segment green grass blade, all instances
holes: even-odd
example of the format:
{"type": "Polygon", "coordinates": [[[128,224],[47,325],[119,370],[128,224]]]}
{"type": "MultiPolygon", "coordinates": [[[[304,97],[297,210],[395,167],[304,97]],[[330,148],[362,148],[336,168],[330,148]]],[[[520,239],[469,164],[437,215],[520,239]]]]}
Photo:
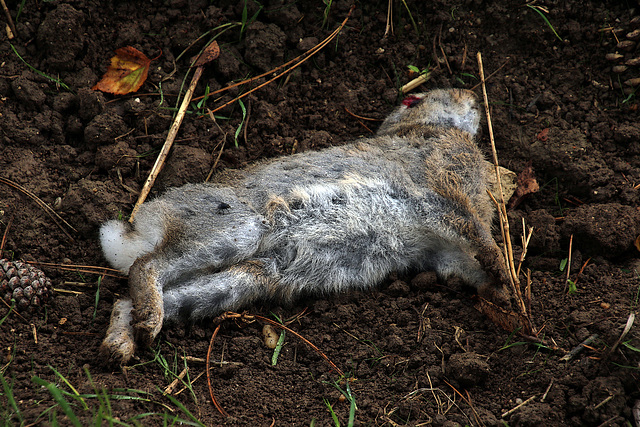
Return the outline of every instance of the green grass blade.
{"type": "Polygon", "coordinates": [[[239,98],[238,102],[241,108],[242,112],[242,120],[239,125],[235,132],[234,137],[235,143],[235,147],[238,147],[238,137],[244,124],[246,117],[247,110],[243,102],[239,98]]]}
{"type": "Polygon", "coordinates": [[[561,41],[563,41],[563,40],[558,34],[553,26],[543,12],[533,5],[527,4],[526,6],[538,13],[540,15],[547,25],[552,31],[557,38],[561,41]]]}
{"type": "Polygon", "coordinates": [[[97,313],[98,305],[100,297],[100,289],[102,277],[101,275],[99,278],[98,276],[94,305],[94,309],[92,317],[92,321],[95,320],[97,313]]]}
{"type": "Polygon", "coordinates": [[[416,35],[419,35],[419,29],[417,24],[413,17],[408,5],[407,4],[406,0],[402,0],[402,2],[406,9],[408,13],[414,29],[416,33],[416,35]]]}
{"type": "Polygon", "coordinates": [[[56,376],[62,380],[72,391],[76,398],[82,403],[83,409],[87,410],[88,408],[87,404],[70,382],[61,374],[53,367],[50,365],[47,366],[54,372],[56,376]]]}
{"type": "Polygon", "coordinates": [[[357,409],[356,401],[351,392],[350,385],[349,387],[349,382],[347,379],[346,390],[348,394],[347,396],[350,401],[350,407],[348,423],[348,427],[353,427],[355,420],[355,413],[357,409]]]}
{"type": "Polygon", "coordinates": [[[12,386],[9,385],[5,379],[3,374],[0,371],[0,381],[2,385],[4,392],[8,402],[16,416],[17,416],[21,423],[24,421],[14,396],[12,386]]]}
{"type": "Polygon", "coordinates": [[[61,392],[55,384],[46,381],[36,376],[32,377],[32,381],[41,386],[45,387],[49,392],[53,398],[60,407],[71,423],[76,427],[82,427],[82,425],[73,411],[70,405],[64,398],[61,392]]]}
{"type": "Polygon", "coordinates": [[[7,313],[0,321],[0,327],[12,312],[15,306],[15,301],[13,298],[11,301],[11,306],[7,313]]]}
{"type": "Polygon", "coordinates": [[[334,424],[336,427],[340,427],[340,423],[336,413],[335,412],[330,402],[325,398],[323,398],[324,402],[327,407],[328,411],[329,411],[333,420],[334,424]]]}
{"type": "Polygon", "coordinates": [[[28,67],[34,72],[46,78],[62,87],[68,91],[74,93],[66,84],[59,79],[54,78],[35,68],[25,61],[21,56],[16,49],[13,44],[10,43],[10,47],[19,59],[28,67]]]}
{"type": "Polygon", "coordinates": [[[272,366],[276,366],[277,364],[278,358],[283,346],[286,335],[286,331],[282,330],[281,332],[277,343],[272,356],[272,366]]]}
{"type": "Polygon", "coordinates": [[[202,427],[207,427],[199,421],[182,403],[172,396],[167,394],[165,396],[176,406],[195,423],[197,424],[193,424],[202,427]]]}

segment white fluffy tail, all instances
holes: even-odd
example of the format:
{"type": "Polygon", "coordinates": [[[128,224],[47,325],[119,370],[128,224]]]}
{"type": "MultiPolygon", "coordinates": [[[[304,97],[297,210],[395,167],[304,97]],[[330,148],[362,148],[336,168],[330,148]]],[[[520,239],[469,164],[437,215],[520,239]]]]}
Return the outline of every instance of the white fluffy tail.
{"type": "Polygon", "coordinates": [[[112,266],[124,273],[127,274],[131,266],[137,258],[152,251],[157,243],[157,239],[147,239],[135,230],[132,230],[130,226],[125,222],[116,220],[112,220],[103,224],[100,229],[100,239],[103,252],[105,257],[112,266]]]}

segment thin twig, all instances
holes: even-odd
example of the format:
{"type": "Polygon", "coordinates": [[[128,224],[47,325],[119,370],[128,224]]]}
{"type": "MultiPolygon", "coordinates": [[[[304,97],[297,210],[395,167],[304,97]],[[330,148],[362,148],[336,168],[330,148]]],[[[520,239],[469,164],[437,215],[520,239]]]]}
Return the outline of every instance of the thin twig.
{"type": "Polygon", "coordinates": [[[387,37],[389,33],[394,34],[393,27],[393,22],[392,18],[393,14],[392,9],[393,11],[393,5],[392,7],[393,0],[388,0],[388,8],[386,20],[386,24],[385,31],[383,37],[383,39],[387,37]]]}
{"type": "Polygon", "coordinates": [[[58,226],[62,231],[71,241],[75,241],[71,235],[66,231],[58,221],[60,221],[76,233],[78,231],[73,227],[55,212],[50,206],[45,203],[33,193],[22,186],[6,178],[0,177],[0,182],[13,188],[21,192],[26,195],[33,200],[47,213],[58,226]]]}
{"type": "MultiPolygon", "coordinates": [[[[305,61],[327,45],[332,40],[333,40],[346,24],[354,8],[353,5],[342,24],[321,42],[316,45],[305,52],[285,63],[280,65],[277,67],[259,75],[238,82],[224,87],[209,93],[208,97],[222,93],[236,87],[251,83],[264,77],[270,75],[275,75],[280,70],[287,67],[292,64],[296,64],[295,66],[280,73],[273,79],[268,82],[270,82],[286,74],[305,61]]],[[[192,99],[192,101],[197,101],[202,99],[206,96],[203,95],[192,99]]],[[[234,102],[242,97],[238,97],[231,102],[234,102]]]]}
{"type": "Polygon", "coordinates": [[[5,228],[5,230],[3,234],[2,240],[0,243],[0,259],[3,258],[3,254],[5,245],[9,230],[12,224],[14,216],[12,215],[9,220],[5,228]]]}
{"type": "Polygon", "coordinates": [[[509,274],[510,281],[514,295],[517,301],[522,314],[526,317],[531,324],[525,303],[521,292],[519,279],[516,270],[513,255],[513,250],[510,237],[508,217],[507,215],[503,189],[501,184],[500,171],[494,137],[485,80],[481,54],[479,51],[477,55],[486,115],[494,165],[495,166],[496,180],[499,185],[500,203],[498,203],[498,208],[500,220],[502,237],[504,242],[505,260],[507,264],[506,267],[509,274]]]}
{"type": "MultiPolygon", "coordinates": [[[[471,402],[467,400],[467,398],[451,384],[446,380],[442,380],[450,387],[454,390],[454,397],[456,393],[458,395],[463,399],[463,401],[467,402],[474,412],[477,417],[477,413],[475,413],[475,410],[471,404],[471,402]]],[[[465,417],[470,421],[470,420],[469,416],[465,413],[464,412],[465,417]]],[[[459,408],[460,409],[458,405],[455,406],[459,408]]]]}
{"type": "Polygon", "coordinates": [[[593,334],[577,346],[575,347],[568,353],[561,358],[560,361],[565,362],[563,361],[568,361],[572,359],[585,348],[594,341],[598,338],[598,334],[593,334]]]}
{"type": "Polygon", "coordinates": [[[273,320],[257,315],[253,315],[254,318],[270,324],[273,326],[283,329],[288,332],[292,334],[301,340],[317,352],[336,372],[340,377],[344,376],[344,373],[316,346],[297,332],[286,326],[273,320]]]}
{"type": "Polygon", "coordinates": [[[614,395],[610,395],[597,405],[594,408],[594,410],[596,410],[608,402],[612,399],[613,399],[614,395]]]}
{"type": "Polygon", "coordinates": [[[569,247],[568,260],[566,268],[567,268],[566,281],[568,282],[570,278],[570,273],[572,257],[572,250],[573,234],[571,234],[570,238],[569,247]]]}
{"type": "Polygon", "coordinates": [[[13,34],[13,37],[10,36],[7,38],[12,39],[18,36],[16,28],[11,15],[5,2],[5,0],[0,0],[1,5],[7,20],[8,25],[12,34],[13,34]]]}
{"type": "Polygon", "coordinates": [[[554,379],[552,378],[540,401],[540,402],[544,402],[545,401],[550,390],[554,382],[554,379]]]}
{"type": "Polygon", "coordinates": [[[565,285],[564,289],[563,294],[566,294],[569,283],[572,257],[572,250],[573,234],[571,234],[570,239],[569,246],[568,259],[566,267],[566,272],[565,285]]]}
{"type": "MultiPolygon", "coordinates": [[[[347,16],[340,26],[325,39],[317,45],[300,56],[305,56],[303,59],[276,75],[274,77],[238,96],[232,100],[210,111],[212,112],[216,112],[241,99],[247,96],[251,93],[267,85],[277,79],[289,73],[301,65],[312,56],[322,49],[335,38],[346,24],[355,6],[352,6],[347,16]]],[[[213,94],[234,87],[233,86],[228,86],[215,92],[209,94],[210,96],[213,94]]],[[[236,86],[244,83],[246,82],[239,82],[236,86]]],[[[257,78],[254,78],[249,80],[252,81],[257,78]]]]}
{"type": "Polygon", "coordinates": [[[526,277],[525,296],[525,304],[527,308],[527,313],[531,313],[532,290],[531,270],[528,267],[525,277],[526,277]]]}
{"type": "Polygon", "coordinates": [[[583,274],[584,270],[589,263],[591,259],[591,257],[589,257],[583,264],[576,277],[574,281],[574,284],[576,284],[581,276],[583,274]]]}
{"type": "MultiPolygon", "coordinates": [[[[492,78],[496,73],[497,73],[509,62],[510,58],[507,58],[504,63],[488,76],[484,79],[485,82],[492,78]]],[[[477,84],[471,88],[469,89],[473,91],[483,84],[482,80],[481,82],[477,84]]]]}
{"type": "Polygon", "coordinates": [[[408,93],[417,87],[424,83],[431,77],[431,73],[423,73],[425,74],[421,74],[416,78],[410,81],[401,88],[400,90],[402,94],[408,93]]]}
{"type": "Polygon", "coordinates": [[[344,108],[347,113],[353,117],[361,120],[372,121],[382,121],[382,119],[371,118],[358,115],[352,112],[345,106],[344,108]]]}
{"type": "Polygon", "coordinates": [[[95,266],[78,265],[68,264],[60,264],[44,262],[29,260],[28,263],[35,265],[53,268],[65,271],[70,271],[83,273],[90,274],[94,274],[101,275],[118,278],[125,278],[126,276],[121,273],[117,270],[112,268],[95,266]]]}
{"type": "Polygon", "coordinates": [[[206,370],[207,382],[210,395],[212,402],[220,414],[226,417],[230,416],[218,402],[215,397],[211,383],[210,368],[210,358],[213,345],[216,336],[221,326],[219,323],[211,337],[206,357],[206,370]]]}
{"type": "Polygon", "coordinates": [[[522,407],[534,400],[534,399],[536,396],[537,395],[533,395],[533,396],[526,400],[521,403],[515,407],[510,410],[506,412],[501,415],[502,418],[505,418],[510,415],[517,410],[522,407]]]}
{"type": "Polygon", "coordinates": [[[184,377],[187,373],[187,368],[184,368],[172,382],[167,386],[163,392],[163,394],[167,395],[168,394],[172,394],[174,389],[176,388],[178,384],[184,377]]]}
{"type": "MultiPolygon", "coordinates": [[[[221,415],[229,417],[228,414],[217,401],[214,394],[210,379],[210,358],[215,338],[220,328],[222,322],[229,319],[234,319],[249,323],[256,320],[260,320],[273,326],[284,330],[292,334],[316,351],[333,369],[342,378],[344,375],[343,371],[338,368],[320,349],[298,333],[285,325],[270,319],[257,315],[252,315],[245,312],[241,314],[233,312],[226,312],[214,319],[218,324],[210,340],[206,358],[206,368],[207,380],[210,396],[214,405],[221,415]]],[[[293,322],[300,317],[305,311],[292,319],[293,322]]]]}
{"type": "Polygon", "coordinates": [[[528,234],[527,232],[527,228],[525,224],[524,216],[522,219],[523,233],[521,236],[523,249],[520,257],[518,266],[516,274],[519,277],[522,265],[526,257],[528,246],[534,229],[531,227],[528,228],[528,234]]]}

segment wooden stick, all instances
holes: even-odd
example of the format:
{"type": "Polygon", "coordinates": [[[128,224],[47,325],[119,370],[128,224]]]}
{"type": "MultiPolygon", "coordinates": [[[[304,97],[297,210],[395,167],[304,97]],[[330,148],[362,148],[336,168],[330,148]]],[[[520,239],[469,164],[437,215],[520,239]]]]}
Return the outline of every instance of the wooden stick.
{"type": "Polygon", "coordinates": [[[5,2],[5,0],[0,0],[0,3],[6,17],[9,28],[12,34],[7,37],[10,39],[14,39],[12,38],[17,37],[17,31],[15,26],[11,15],[5,2]]]}
{"type": "Polygon", "coordinates": [[[505,258],[507,270],[509,271],[510,282],[520,309],[522,314],[528,319],[527,309],[523,298],[513,256],[513,250],[510,237],[508,217],[501,182],[500,172],[492,125],[484,74],[481,54],[479,51],[477,55],[485,108],[487,118],[490,141],[497,182],[499,185],[500,202],[498,206],[502,235],[505,246],[505,258]]]}
{"type": "Polygon", "coordinates": [[[404,94],[409,92],[427,81],[430,77],[430,73],[424,73],[426,74],[421,74],[416,78],[410,81],[401,88],[401,93],[404,94]]]}
{"type": "Polygon", "coordinates": [[[219,48],[215,39],[210,45],[206,47],[195,63],[197,67],[191,82],[178,112],[170,129],[164,144],[158,157],[141,191],[138,199],[129,218],[129,223],[133,221],[138,210],[147,197],[157,177],[162,169],[183,120],[192,97],[198,82],[202,75],[205,64],[219,56],[219,48]]]}
{"type": "Polygon", "coordinates": [[[508,411],[502,414],[501,417],[504,418],[510,415],[517,410],[522,407],[529,403],[535,399],[536,395],[533,395],[533,396],[526,400],[521,403],[515,407],[508,411]]]}

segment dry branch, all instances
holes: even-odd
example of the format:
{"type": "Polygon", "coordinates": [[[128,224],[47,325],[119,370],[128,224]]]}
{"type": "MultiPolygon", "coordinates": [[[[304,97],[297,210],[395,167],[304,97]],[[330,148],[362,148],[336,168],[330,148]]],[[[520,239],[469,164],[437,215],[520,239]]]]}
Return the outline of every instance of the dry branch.
{"type": "MultiPolygon", "coordinates": [[[[498,184],[500,199],[498,203],[497,202],[501,228],[501,232],[504,244],[504,252],[506,264],[512,290],[522,316],[527,320],[527,329],[535,334],[536,332],[532,325],[526,304],[522,294],[518,273],[516,269],[513,254],[513,250],[510,236],[509,223],[506,208],[505,198],[501,183],[500,172],[492,124],[482,60],[481,53],[478,51],[477,56],[485,109],[487,120],[488,130],[492,152],[493,163],[495,168],[496,180],[498,184]]],[[[489,191],[490,196],[493,197],[489,191]]]]}
{"type": "Polygon", "coordinates": [[[215,40],[207,46],[193,64],[197,67],[189,87],[172,125],[159,155],[141,191],[138,199],[130,216],[129,222],[133,221],[138,210],[148,195],[165,162],[183,120],[197,84],[204,70],[204,66],[212,60],[218,57],[220,50],[215,40]]]}
{"type": "Polygon", "coordinates": [[[25,188],[18,184],[6,178],[0,177],[0,182],[13,188],[26,195],[36,202],[51,218],[67,237],[72,241],[74,241],[73,237],[64,229],[60,223],[61,222],[75,232],[78,231],[56,213],[53,209],[34,194],[25,188]]]}

